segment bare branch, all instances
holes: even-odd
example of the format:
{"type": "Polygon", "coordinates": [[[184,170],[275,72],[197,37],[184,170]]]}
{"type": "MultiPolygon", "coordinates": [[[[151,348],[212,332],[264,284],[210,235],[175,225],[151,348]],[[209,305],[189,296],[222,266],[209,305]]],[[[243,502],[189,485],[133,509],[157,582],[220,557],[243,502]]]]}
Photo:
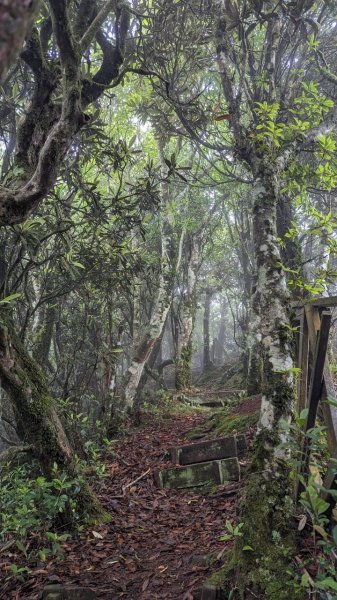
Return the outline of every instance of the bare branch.
{"type": "Polygon", "coordinates": [[[105,5],[104,5],[90,25],[80,41],[80,46],[82,53],[85,51],[95,37],[98,31],[101,27],[108,15],[111,10],[116,9],[117,5],[117,0],[108,0],[105,5]]]}

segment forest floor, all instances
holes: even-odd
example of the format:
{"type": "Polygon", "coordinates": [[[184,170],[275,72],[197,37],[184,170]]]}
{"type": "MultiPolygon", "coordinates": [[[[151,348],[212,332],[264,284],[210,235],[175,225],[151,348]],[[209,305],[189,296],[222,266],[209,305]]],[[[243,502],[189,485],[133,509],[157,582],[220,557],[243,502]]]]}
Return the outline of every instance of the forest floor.
{"type": "MultiPolygon", "coordinates": [[[[243,482],[217,487],[207,493],[183,490],[164,490],[156,488],[153,475],[157,470],[170,466],[165,455],[168,448],[190,442],[186,434],[196,428],[205,428],[207,437],[215,435],[208,432],[205,425],[212,411],[195,408],[176,409],[172,407],[162,412],[151,411],[147,413],[141,426],[131,428],[128,433],[116,440],[103,458],[106,466],[106,477],[99,482],[99,494],[105,506],[112,516],[111,522],[106,526],[87,530],[81,535],[62,543],[63,558],[54,558],[47,561],[28,564],[30,571],[24,582],[7,581],[0,595],[1,600],[38,600],[45,585],[49,583],[58,583],[91,587],[99,599],[114,600],[121,598],[129,600],[193,600],[193,595],[205,579],[220,568],[223,555],[230,542],[221,541],[221,537],[226,531],[225,520],[235,521],[238,507],[238,491],[243,482]]],[[[240,407],[242,415],[248,414],[258,407],[259,399],[240,407]]]]}

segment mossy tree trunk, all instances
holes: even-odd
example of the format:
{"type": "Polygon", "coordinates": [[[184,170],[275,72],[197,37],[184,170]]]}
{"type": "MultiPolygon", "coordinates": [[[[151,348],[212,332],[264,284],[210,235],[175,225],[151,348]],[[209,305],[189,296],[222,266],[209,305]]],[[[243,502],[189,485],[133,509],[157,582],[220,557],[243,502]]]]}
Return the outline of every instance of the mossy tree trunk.
{"type": "Polygon", "coordinates": [[[286,451],[280,447],[280,441],[284,442],[280,420],[290,420],[294,397],[292,368],[291,333],[288,327],[288,293],[277,240],[276,215],[281,179],[280,165],[270,158],[254,157],[253,212],[254,240],[255,257],[257,270],[253,302],[255,365],[258,369],[257,380],[261,382],[262,401],[259,425],[254,444],[254,450],[240,506],[240,520],[243,524],[241,531],[242,537],[238,538],[225,569],[227,576],[231,581],[230,587],[240,591],[240,597],[244,597],[248,588],[257,597],[263,597],[269,600],[286,600],[290,598],[301,598],[301,590],[293,586],[295,575],[292,559],[295,549],[294,529],[291,525],[292,511],[292,492],[290,484],[289,471],[285,458],[286,451]]]}
{"type": "Polygon", "coordinates": [[[253,298],[254,327],[256,342],[262,362],[262,401],[260,423],[260,430],[264,429],[278,433],[281,419],[289,419],[291,413],[294,398],[293,383],[293,365],[291,345],[291,335],[288,324],[289,319],[288,314],[289,297],[277,239],[276,222],[276,213],[280,187],[280,173],[277,164],[270,159],[256,161],[256,169],[254,175],[255,181],[253,189],[253,218],[255,255],[257,271],[256,286],[253,298]]]}
{"type": "MultiPolygon", "coordinates": [[[[76,471],[73,451],[55,410],[45,377],[42,371],[30,355],[14,332],[11,322],[7,315],[2,315],[0,319],[0,372],[1,384],[11,402],[22,441],[32,446],[34,455],[40,463],[41,469],[47,478],[52,477],[53,468],[55,464],[70,477],[76,476],[76,471]]],[[[104,515],[102,507],[88,485],[84,484],[77,497],[78,510],[82,518],[98,519],[104,515]]],[[[71,512],[67,511],[67,519],[71,518],[71,512]]]]}
{"type": "MultiPolygon", "coordinates": [[[[90,119],[84,110],[100,97],[108,85],[118,78],[125,57],[126,41],[130,20],[129,8],[121,2],[106,2],[99,10],[95,2],[82,2],[72,6],[65,0],[50,0],[44,4],[39,27],[32,27],[25,46],[20,56],[35,77],[30,96],[30,101],[18,126],[16,134],[16,147],[13,159],[13,165],[8,171],[4,184],[0,186],[0,225],[11,225],[23,222],[46,197],[55,184],[65,157],[76,134],[90,119]],[[95,72],[88,77],[84,76],[81,61],[94,44],[100,48],[101,59],[95,72]],[[112,14],[114,18],[115,39],[113,43],[109,40],[104,27],[105,20],[112,14]],[[59,59],[55,63],[55,51],[59,59]],[[50,22],[52,29],[49,34],[50,22]]],[[[17,57],[38,5],[37,1],[12,0],[0,5],[0,35],[3,43],[0,52],[0,78],[17,57]]]]}

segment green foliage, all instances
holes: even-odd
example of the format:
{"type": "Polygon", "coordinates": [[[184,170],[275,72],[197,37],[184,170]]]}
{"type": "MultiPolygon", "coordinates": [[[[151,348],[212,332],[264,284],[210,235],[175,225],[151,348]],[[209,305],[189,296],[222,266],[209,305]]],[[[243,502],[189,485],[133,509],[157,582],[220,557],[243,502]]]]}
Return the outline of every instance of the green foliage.
{"type": "MultiPolygon", "coordinates": [[[[298,477],[303,488],[300,496],[299,503],[304,508],[306,516],[301,518],[303,525],[299,525],[299,530],[303,529],[307,521],[310,523],[317,553],[317,561],[319,565],[318,574],[314,581],[314,589],[332,592],[336,591],[334,555],[337,551],[337,524],[333,528],[330,535],[328,527],[329,523],[326,513],[330,505],[322,496],[322,492],[337,498],[337,493],[333,490],[325,490],[319,481],[324,474],[328,463],[335,464],[335,472],[337,476],[337,462],[330,459],[327,446],[326,428],[318,425],[308,431],[306,437],[310,458],[310,473],[307,479],[302,475],[298,477]]],[[[292,424],[283,424],[288,440],[286,446],[291,449],[291,457],[289,461],[292,468],[293,479],[297,476],[303,457],[301,451],[304,440],[302,431],[308,415],[308,409],[303,409],[300,415],[296,415],[292,424]]],[[[311,584],[308,578],[304,577],[301,584],[307,589],[311,584]]]]}
{"type": "Polygon", "coordinates": [[[241,530],[244,525],[242,522],[235,525],[229,520],[226,520],[225,527],[226,525],[227,532],[220,537],[220,541],[226,541],[231,540],[238,537],[242,537],[243,534],[241,530]]]}
{"type": "Polygon", "coordinates": [[[59,473],[55,466],[55,477],[49,481],[44,476],[31,477],[31,469],[26,465],[11,467],[5,465],[2,469],[1,478],[2,484],[0,490],[0,513],[1,517],[0,538],[2,542],[13,541],[16,547],[26,557],[37,552],[41,560],[45,560],[48,555],[60,556],[61,552],[61,544],[69,537],[67,533],[58,534],[57,529],[60,524],[67,521],[67,512],[71,511],[76,521],[77,507],[77,497],[84,480],[81,476],[71,479],[63,473],[59,473]]]}

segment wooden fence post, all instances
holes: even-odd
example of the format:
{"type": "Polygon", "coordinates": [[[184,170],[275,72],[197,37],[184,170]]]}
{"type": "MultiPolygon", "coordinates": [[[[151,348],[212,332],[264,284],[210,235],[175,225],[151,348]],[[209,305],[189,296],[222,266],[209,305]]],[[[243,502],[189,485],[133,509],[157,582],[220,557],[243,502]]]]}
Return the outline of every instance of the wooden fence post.
{"type": "Polygon", "coordinates": [[[299,339],[299,347],[298,366],[301,370],[299,376],[297,387],[297,410],[299,414],[307,406],[308,384],[308,371],[309,365],[308,361],[309,357],[309,339],[307,318],[304,307],[301,312],[300,320],[299,339]]]}
{"type": "MultiPolygon", "coordinates": [[[[308,399],[308,413],[304,429],[304,434],[306,435],[309,429],[313,428],[315,424],[319,400],[320,400],[322,392],[324,370],[331,322],[331,311],[323,311],[321,317],[319,332],[316,341],[312,367],[310,385],[308,399]]],[[[309,461],[309,455],[308,438],[305,437],[302,448],[302,455],[303,459],[301,464],[300,473],[306,479],[309,461]]],[[[308,325],[310,344],[312,347],[316,332],[317,322],[308,318],[308,325]]],[[[297,477],[295,494],[297,500],[303,488],[303,486],[297,477]]]]}

